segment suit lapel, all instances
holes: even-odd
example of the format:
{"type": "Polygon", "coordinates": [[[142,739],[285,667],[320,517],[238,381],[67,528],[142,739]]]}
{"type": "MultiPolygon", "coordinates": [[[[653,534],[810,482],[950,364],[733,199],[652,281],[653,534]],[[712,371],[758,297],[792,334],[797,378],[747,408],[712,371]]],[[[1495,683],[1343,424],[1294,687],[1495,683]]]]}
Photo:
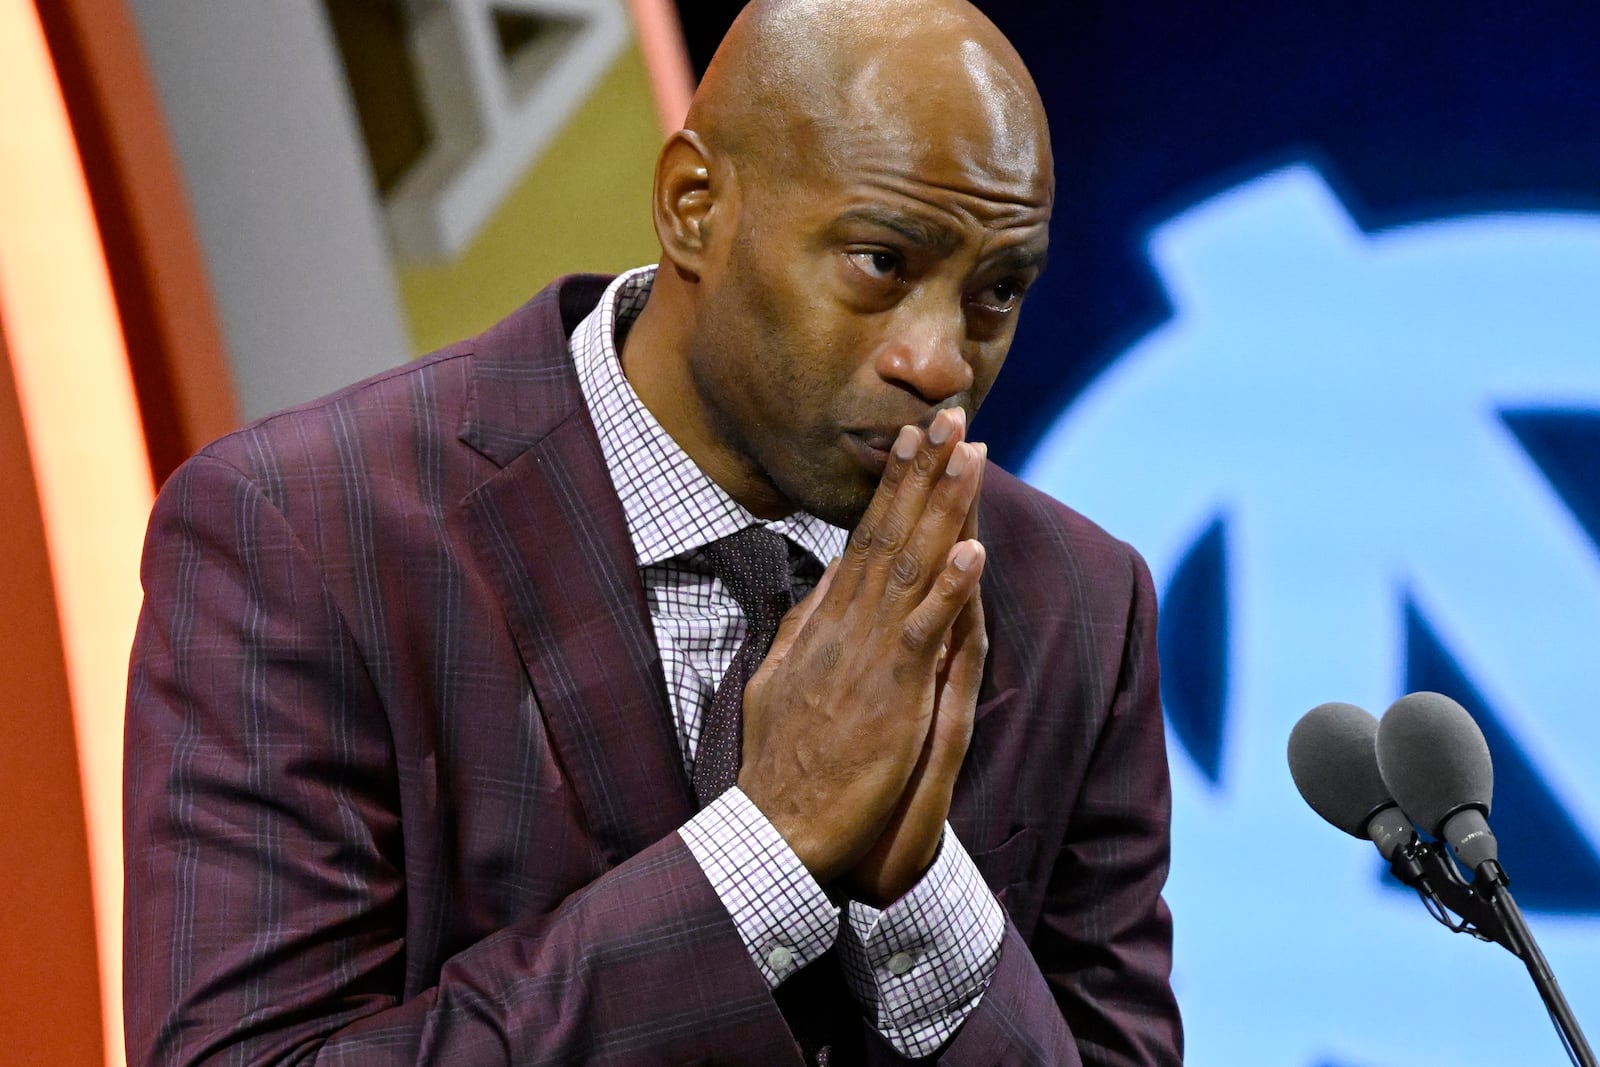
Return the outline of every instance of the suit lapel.
{"type": "Polygon", "coordinates": [[[683,768],[654,637],[629,535],[567,353],[566,336],[599,295],[604,280],[580,279],[553,286],[480,340],[474,363],[474,388],[460,438],[501,467],[464,499],[472,545],[497,591],[560,763],[611,863],[618,863],[679,827],[695,810],[692,791],[683,768]]]}

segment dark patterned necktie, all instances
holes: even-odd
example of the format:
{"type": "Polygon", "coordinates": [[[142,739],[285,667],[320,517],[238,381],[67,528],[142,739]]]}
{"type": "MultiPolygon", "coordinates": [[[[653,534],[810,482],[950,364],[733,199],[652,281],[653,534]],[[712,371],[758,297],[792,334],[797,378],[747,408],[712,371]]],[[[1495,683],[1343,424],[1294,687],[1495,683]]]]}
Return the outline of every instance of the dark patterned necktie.
{"type": "Polygon", "coordinates": [[[794,602],[789,567],[788,543],[782,536],[760,526],[752,526],[706,546],[703,550],[714,572],[739,605],[747,621],[747,634],[714,694],[704,720],[696,756],[693,781],[697,798],[702,808],[736,784],[742,757],[742,708],[744,688],[769,651],[780,622],[794,602]]]}

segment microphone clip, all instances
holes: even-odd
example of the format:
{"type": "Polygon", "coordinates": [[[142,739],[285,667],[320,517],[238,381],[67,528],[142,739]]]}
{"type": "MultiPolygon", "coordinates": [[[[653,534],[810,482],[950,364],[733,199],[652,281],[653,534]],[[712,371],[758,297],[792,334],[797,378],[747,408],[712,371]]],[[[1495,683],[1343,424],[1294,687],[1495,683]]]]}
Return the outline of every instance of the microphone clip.
{"type": "Polygon", "coordinates": [[[1415,890],[1432,916],[1453,932],[1466,933],[1481,940],[1497,943],[1519,958],[1524,958],[1518,942],[1508,931],[1492,899],[1504,876],[1497,882],[1481,877],[1473,882],[1466,881],[1444,842],[1418,840],[1396,847],[1389,869],[1401,882],[1415,890]]]}

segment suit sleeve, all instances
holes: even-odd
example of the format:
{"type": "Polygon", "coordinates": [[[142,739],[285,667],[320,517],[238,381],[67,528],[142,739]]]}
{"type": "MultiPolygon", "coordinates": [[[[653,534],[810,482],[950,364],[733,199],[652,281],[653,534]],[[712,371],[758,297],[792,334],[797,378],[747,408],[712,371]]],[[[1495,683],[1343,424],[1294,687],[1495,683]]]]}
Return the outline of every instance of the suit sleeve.
{"type": "Polygon", "coordinates": [[[1132,590],[1113,699],[1074,807],[1065,842],[1052,867],[1038,927],[1026,941],[1008,918],[998,969],[975,1012],[940,1058],[947,1064],[1084,1064],[1093,1067],[1177,1067],[1182,1061],[1181,1025],[1171,987],[1171,918],[1161,895],[1169,864],[1170,794],[1156,652],[1156,599],[1148,569],[1136,553],[1124,545],[1132,590]]]}
{"type": "Polygon", "coordinates": [[[125,996],[128,1060],[133,1065],[302,1063],[443,1064],[694,1062],[799,1062],[781,1017],[722,905],[678,836],[670,835],[572,895],[548,914],[531,914],[447,959],[438,976],[413,973],[406,964],[407,878],[401,796],[388,721],[361,656],[312,555],[260,489],[224,461],[203,457],[185,466],[164,488],[154,509],[143,568],[146,597],[131,660],[125,764],[125,996]]]}

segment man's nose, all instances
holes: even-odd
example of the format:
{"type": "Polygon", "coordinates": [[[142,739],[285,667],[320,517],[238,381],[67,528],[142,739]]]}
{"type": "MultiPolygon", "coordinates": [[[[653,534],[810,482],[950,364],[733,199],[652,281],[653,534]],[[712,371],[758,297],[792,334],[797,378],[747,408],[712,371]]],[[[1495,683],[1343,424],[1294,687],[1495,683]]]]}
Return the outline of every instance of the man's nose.
{"type": "Polygon", "coordinates": [[[908,388],[930,404],[938,404],[970,389],[974,380],[972,363],[965,350],[966,342],[964,317],[959,310],[952,313],[916,316],[897,323],[898,330],[879,351],[877,370],[880,377],[908,388]]]}

